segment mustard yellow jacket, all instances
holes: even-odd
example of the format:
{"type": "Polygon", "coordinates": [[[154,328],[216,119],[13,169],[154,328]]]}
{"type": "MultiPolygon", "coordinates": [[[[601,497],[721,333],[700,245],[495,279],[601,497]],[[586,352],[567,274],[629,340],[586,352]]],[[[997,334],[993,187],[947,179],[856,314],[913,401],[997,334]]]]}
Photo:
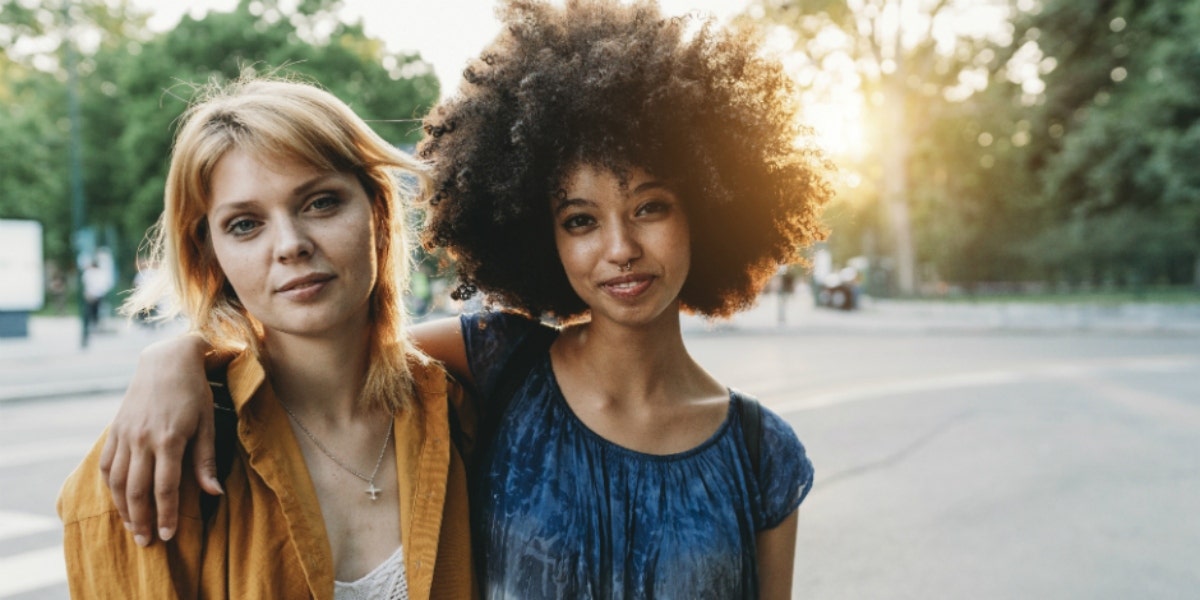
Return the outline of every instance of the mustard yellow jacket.
{"type": "MultiPolygon", "coordinates": [[[[228,382],[238,416],[239,446],[218,507],[207,529],[200,517],[200,489],[189,468],[183,469],[178,532],[171,541],[139,548],[125,529],[98,468],[103,436],[65,483],[57,503],[65,528],[65,552],[72,598],[118,599],[332,599],[334,586],[332,555],[318,502],[301,453],[286,416],[266,381],[261,364],[244,354],[229,364],[228,382]]],[[[478,597],[471,556],[466,480],[463,462],[450,440],[447,402],[462,403],[462,391],[439,366],[413,363],[416,408],[396,414],[394,427],[401,533],[410,599],[470,599],[478,597]]]]}

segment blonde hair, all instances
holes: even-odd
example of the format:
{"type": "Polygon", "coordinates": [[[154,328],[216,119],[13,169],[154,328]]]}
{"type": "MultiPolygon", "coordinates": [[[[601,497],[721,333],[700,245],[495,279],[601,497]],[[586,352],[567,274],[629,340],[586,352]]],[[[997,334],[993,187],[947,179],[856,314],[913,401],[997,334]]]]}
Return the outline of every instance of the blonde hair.
{"type": "Polygon", "coordinates": [[[122,309],[130,315],[170,301],[170,308],[159,314],[164,318],[183,314],[192,328],[219,352],[230,353],[248,349],[261,359],[263,327],[239,302],[212,252],[206,215],[211,199],[211,180],[215,166],[230,150],[239,149],[262,159],[299,163],[322,172],[353,173],[369,195],[377,238],[378,273],[369,303],[371,327],[369,364],[360,402],[394,411],[407,406],[413,385],[408,359],[427,360],[406,338],[401,292],[407,287],[410,257],[408,211],[411,200],[427,190],[427,177],[424,165],[382,139],[342,101],[314,85],[281,79],[245,76],[227,85],[210,85],[183,115],[183,124],[176,137],[164,195],[164,211],[151,234],[150,257],[160,266],[157,281],[135,292],[122,309]]]}

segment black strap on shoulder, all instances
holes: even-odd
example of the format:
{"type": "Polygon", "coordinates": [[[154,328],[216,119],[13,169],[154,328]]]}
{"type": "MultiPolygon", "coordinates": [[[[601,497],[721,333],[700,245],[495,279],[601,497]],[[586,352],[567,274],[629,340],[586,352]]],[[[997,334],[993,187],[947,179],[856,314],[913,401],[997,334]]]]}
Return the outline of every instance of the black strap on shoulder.
{"type": "Polygon", "coordinates": [[[558,333],[556,329],[538,324],[519,343],[502,369],[488,403],[503,412],[540,357],[548,350],[558,333]]]}
{"type": "Polygon", "coordinates": [[[746,396],[739,396],[740,419],[743,430],[743,437],[754,475],[758,476],[761,460],[762,422],[762,407],[756,399],[746,396]]]}
{"type": "MultiPolygon", "coordinates": [[[[217,477],[219,482],[224,482],[230,472],[237,443],[237,415],[227,382],[225,367],[221,367],[209,373],[208,379],[214,397],[214,441],[217,477]]],[[[201,516],[205,523],[215,514],[220,498],[204,493],[201,497],[201,516]]]]}
{"type": "Polygon", "coordinates": [[[481,411],[483,416],[478,425],[479,430],[476,440],[488,445],[494,436],[500,419],[540,357],[544,356],[558,334],[558,330],[538,323],[529,332],[516,346],[498,376],[490,396],[486,398],[481,411]]]}

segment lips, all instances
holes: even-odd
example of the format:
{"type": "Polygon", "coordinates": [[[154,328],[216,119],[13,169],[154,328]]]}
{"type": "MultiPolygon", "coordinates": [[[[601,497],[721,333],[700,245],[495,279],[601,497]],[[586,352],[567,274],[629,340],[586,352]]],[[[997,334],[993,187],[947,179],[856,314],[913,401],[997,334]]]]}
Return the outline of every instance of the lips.
{"type": "Polygon", "coordinates": [[[649,288],[654,279],[653,276],[645,274],[629,274],[604,281],[600,285],[601,289],[610,295],[620,299],[632,299],[638,297],[649,288]]]}
{"type": "Polygon", "coordinates": [[[314,273],[291,279],[276,289],[276,293],[298,300],[304,300],[313,297],[323,289],[327,283],[335,278],[333,274],[319,273],[314,273]]]}

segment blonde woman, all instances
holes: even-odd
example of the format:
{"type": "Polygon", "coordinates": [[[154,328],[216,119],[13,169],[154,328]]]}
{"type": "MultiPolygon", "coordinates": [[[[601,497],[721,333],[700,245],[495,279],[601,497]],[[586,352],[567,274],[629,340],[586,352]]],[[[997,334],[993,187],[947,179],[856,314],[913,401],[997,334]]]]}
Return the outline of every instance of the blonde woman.
{"type": "MultiPolygon", "coordinates": [[[[126,308],[133,313],[154,305],[169,291],[198,336],[216,352],[235,356],[224,371],[237,420],[235,456],[212,514],[200,511],[204,494],[195,479],[185,477],[178,498],[180,517],[169,541],[148,546],[146,536],[131,537],[98,468],[103,438],[67,481],[60,496],[70,588],[77,598],[465,598],[475,596],[463,464],[450,442],[447,411],[462,395],[442,370],[409,344],[399,308],[408,252],[403,227],[408,190],[396,178],[425,182],[421,166],[380,138],[340,100],[313,86],[287,81],[245,79],[211,93],[187,112],[175,142],[156,243],[163,284],[140,291],[126,308]]],[[[110,466],[118,477],[143,465],[120,463],[110,466]]]]}

